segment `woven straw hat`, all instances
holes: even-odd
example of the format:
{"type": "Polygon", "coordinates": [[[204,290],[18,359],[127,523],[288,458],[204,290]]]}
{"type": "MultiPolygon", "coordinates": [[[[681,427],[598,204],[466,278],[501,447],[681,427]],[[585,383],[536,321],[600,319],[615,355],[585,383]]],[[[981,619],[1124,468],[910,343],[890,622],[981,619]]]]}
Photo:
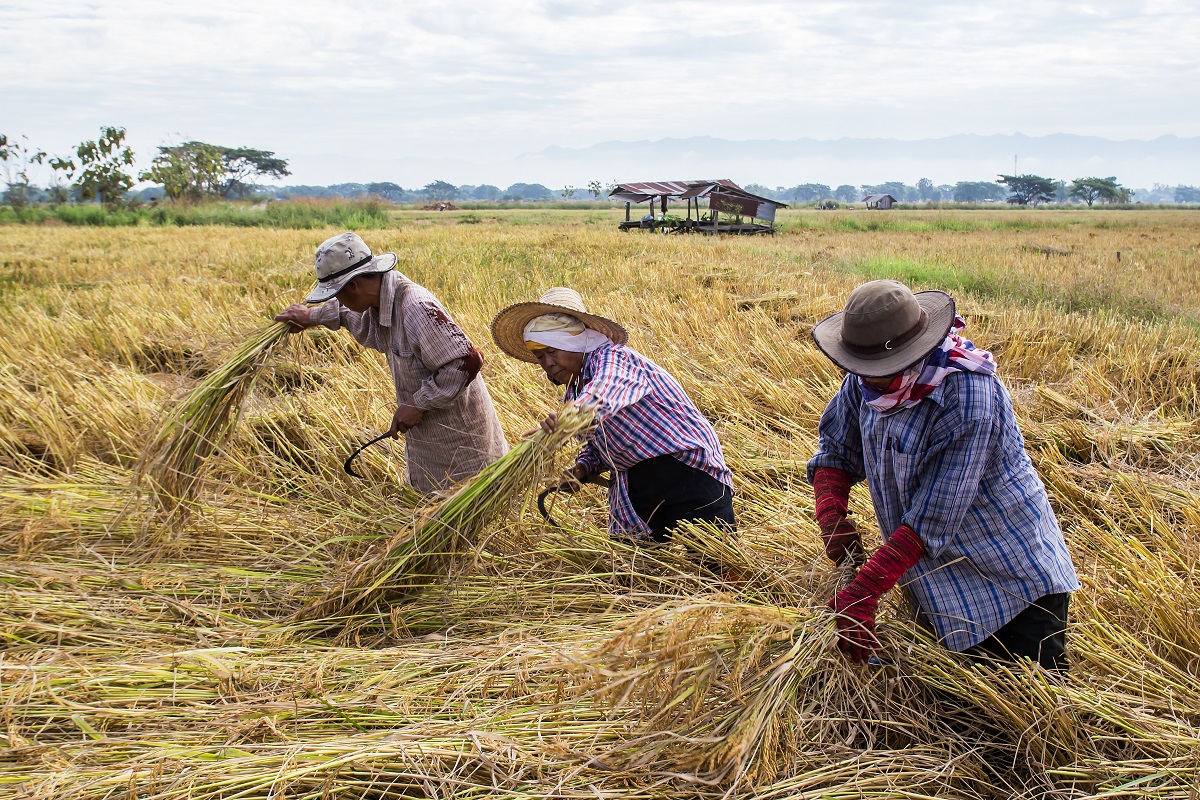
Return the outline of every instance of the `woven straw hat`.
{"type": "Polygon", "coordinates": [[[938,291],[913,292],[904,284],[889,280],[875,280],[859,286],[850,294],[844,310],[828,316],[813,327],[812,336],[818,348],[836,364],[851,373],[864,377],[887,377],[900,373],[922,360],[945,340],[955,317],[955,302],[948,294],[938,291]]]}
{"type": "Polygon", "coordinates": [[[534,318],[544,314],[565,313],[580,319],[586,327],[605,335],[617,344],[626,344],[629,334],[620,324],[604,317],[588,313],[578,292],[570,288],[556,287],[546,291],[538,302],[524,302],[511,305],[501,310],[491,322],[492,337],[497,346],[507,354],[522,361],[534,363],[537,359],[526,347],[524,339],[524,328],[534,318]]]}
{"type": "Polygon", "coordinates": [[[362,274],[384,273],[396,267],[398,257],[393,253],[375,254],[356,233],[346,232],[325,240],[318,248],[315,255],[315,264],[317,284],[304,300],[309,303],[321,303],[334,296],[353,278],[362,274]]]}

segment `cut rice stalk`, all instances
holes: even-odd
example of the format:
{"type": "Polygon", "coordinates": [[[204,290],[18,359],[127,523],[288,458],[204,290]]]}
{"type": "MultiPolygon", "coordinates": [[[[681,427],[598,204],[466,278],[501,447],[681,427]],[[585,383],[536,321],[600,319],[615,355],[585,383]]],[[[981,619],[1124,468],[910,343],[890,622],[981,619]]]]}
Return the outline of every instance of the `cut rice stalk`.
{"type": "Polygon", "coordinates": [[[393,601],[414,595],[445,572],[459,554],[474,546],[480,532],[489,528],[509,509],[514,498],[531,490],[544,475],[557,450],[592,424],[593,410],[588,408],[569,404],[559,412],[556,429],[550,433],[540,430],[532,437],[518,444],[441,502],[417,516],[412,525],[374,548],[350,567],[341,579],[321,597],[296,613],[295,619],[324,620],[355,615],[384,599],[393,601]]]}
{"type": "Polygon", "coordinates": [[[242,402],[258,374],[258,368],[288,334],[290,326],[286,323],[277,322],[260,329],[239,346],[228,360],[206,376],[165,415],[152,435],[136,466],[135,481],[140,484],[145,481],[157,507],[165,514],[169,527],[176,528],[185,521],[201,479],[206,459],[226,442],[236,425],[242,402]]]}

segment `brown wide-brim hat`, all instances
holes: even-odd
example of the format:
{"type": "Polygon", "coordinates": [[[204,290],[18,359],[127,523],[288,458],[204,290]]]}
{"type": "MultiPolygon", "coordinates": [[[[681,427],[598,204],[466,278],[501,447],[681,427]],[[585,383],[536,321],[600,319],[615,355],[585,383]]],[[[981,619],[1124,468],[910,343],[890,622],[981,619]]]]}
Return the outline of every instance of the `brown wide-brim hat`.
{"type": "Polygon", "coordinates": [[[818,348],[832,361],[847,372],[864,377],[888,377],[902,372],[924,359],[943,342],[950,330],[956,313],[955,302],[951,296],[942,291],[925,291],[914,293],[904,284],[888,280],[878,280],[862,285],[852,292],[843,311],[832,314],[815,325],[811,334],[818,348]]]}
{"type": "Polygon", "coordinates": [[[587,312],[580,295],[575,290],[563,287],[555,287],[546,291],[538,302],[524,302],[511,305],[501,310],[491,322],[492,339],[502,351],[519,360],[534,363],[538,360],[525,344],[524,329],[531,320],[545,314],[568,314],[577,318],[587,327],[606,336],[617,344],[625,344],[628,340],[628,333],[622,325],[610,319],[587,312]]]}

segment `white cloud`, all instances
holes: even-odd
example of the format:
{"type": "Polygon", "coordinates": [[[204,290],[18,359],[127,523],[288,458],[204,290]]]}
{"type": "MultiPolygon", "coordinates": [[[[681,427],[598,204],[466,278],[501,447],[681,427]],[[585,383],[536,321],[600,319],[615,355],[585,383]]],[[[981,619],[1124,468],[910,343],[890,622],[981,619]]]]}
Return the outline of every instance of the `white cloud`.
{"type": "Polygon", "coordinates": [[[64,150],[107,124],[124,124],[143,155],[172,135],[273,149],[298,164],[323,162],[334,171],[338,152],[365,163],[417,157],[489,164],[550,145],[576,147],[606,140],[702,135],[739,139],[860,136],[929,137],[964,132],[1086,133],[1117,138],[1200,134],[1200,61],[1194,56],[1200,19],[1183,0],[1065,2],[836,0],[816,4],[763,0],[745,8],[720,0],[665,0],[653,3],[581,0],[410,3],[216,0],[197,6],[135,0],[111,3],[52,0],[0,1],[0,25],[7,45],[0,52],[0,131],[28,134],[48,149],[64,150]]]}

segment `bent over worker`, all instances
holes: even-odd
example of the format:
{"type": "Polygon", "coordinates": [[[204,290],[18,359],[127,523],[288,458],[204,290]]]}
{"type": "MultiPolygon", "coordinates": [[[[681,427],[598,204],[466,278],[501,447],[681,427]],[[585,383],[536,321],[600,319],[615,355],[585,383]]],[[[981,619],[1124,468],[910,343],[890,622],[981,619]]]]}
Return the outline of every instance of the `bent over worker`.
{"type": "Polygon", "coordinates": [[[394,382],[397,406],[389,429],[394,438],[404,433],[408,482],[420,493],[432,493],[474,475],[509,449],[481,372],[483,356],[430,292],[395,269],[398,259],[395,253],[374,254],[357,234],[347,232],[325,240],[315,254],[317,285],[304,301],[323,304],[312,309],[300,304],[291,305],[274,318],[291,323],[295,331],[321,324],[334,331],[345,327],[360,344],[384,353],[394,382]]]}
{"type": "MultiPolygon", "coordinates": [[[[494,341],[506,353],[522,361],[538,363],[553,383],[566,386],[564,401],[595,403],[597,423],[587,434],[585,446],[565,476],[568,483],[579,483],[608,468],[613,474],[609,491],[610,535],[665,542],[681,520],[707,522],[727,530],[735,529],[732,480],[714,430],[674,378],[658,365],[626,345],[628,334],[618,322],[587,312],[579,294],[572,289],[559,287],[548,290],[538,302],[518,303],[499,311],[491,326],[494,341]]],[[[541,423],[548,430],[553,430],[556,420],[553,414],[541,423]]]]}
{"type": "Polygon", "coordinates": [[[856,577],[829,601],[837,615],[841,649],[860,662],[876,647],[875,616],[880,597],[900,581],[924,622],[947,648],[981,659],[1030,659],[1053,671],[1066,669],[1066,630],[1069,594],[1081,586],[1045,490],[1027,455],[1008,392],[995,374],[996,359],[959,335],[965,325],[949,295],[934,290],[916,293],[896,281],[880,280],[864,284],[851,293],[843,310],[816,324],[811,334],[822,352],[848,373],[820,419],[818,451],[807,466],[828,557],[858,567],[856,577]],[[866,480],[885,543],[864,564],[861,537],[847,515],[850,485],[866,480]]]}

